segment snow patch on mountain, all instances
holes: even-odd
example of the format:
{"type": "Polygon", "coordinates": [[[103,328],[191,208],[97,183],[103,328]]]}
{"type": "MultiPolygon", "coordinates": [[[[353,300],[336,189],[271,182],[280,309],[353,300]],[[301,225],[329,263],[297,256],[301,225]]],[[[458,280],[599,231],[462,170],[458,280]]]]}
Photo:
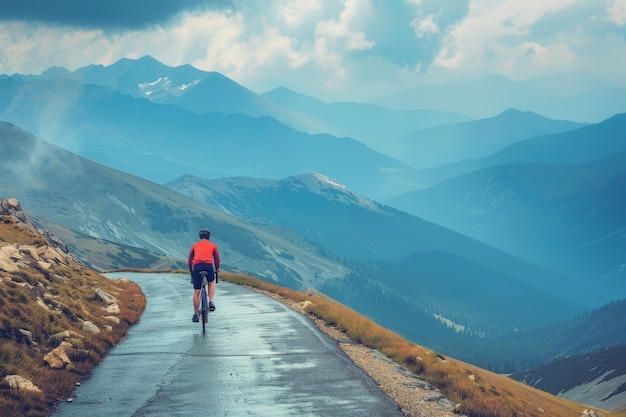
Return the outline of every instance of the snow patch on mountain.
{"type": "Polygon", "coordinates": [[[571,400],[591,405],[598,404],[598,399],[602,400],[600,404],[604,409],[613,410],[626,404],[626,393],[623,388],[626,387],[626,375],[621,375],[620,377],[610,378],[617,370],[609,370],[595,379],[567,391],[562,392],[557,395],[571,400]]]}
{"type": "Polygon", "coordinates": [[[136,213],[134,208],[129,206],[121,201],[118,197],[112,194],[108,193],[106,197],[115,204],[120,207],[124,210],[130,213],[134,214],[136,213]]]}
{"type": "Polygon", "coordinates": [[[444,324],[448,327],[454,329],[457,333],[465,331],[466,327],[464,325],[457,323],[438,314],[433,314],[434,317],[439,321],[444,324]]]}
{"type": "Polygon", "coordinates": [[[340,189],[347,192],[350,192],[347,187],[346,187],[337,181],[331,178],[321,174],[320,173],[312,172],[311,175],[315,178],[321,182],[340,189]]]}
{"type": "Polygon", "coordinates": [[[167,76],[162,76],[153,81],[139,83],[138,88],[141,93],[147,97],[165,93],[174,96],[180,96],[187,90],[197,85],[202,81],[198,77],[190,82],[178,81],[167,76]]]}
{"type": "Polygon", "coordinates": [[[353,204],[375,211],[379,210],[376,204],[370,200],[359,196],[353,192],[344,185],[337,181],[325,175],[315,172],[309,173],[294,177],[290,177],[281,181],[288,181],[291,179],[301,183],[310,192],[326,196],[331,200],[347,204],[353,204]],[[333,195],[329,194],[330,189],[333,195]]]}
{"type": "Polygon", "coordinates": [[[516,372],[510,377],[526,384],[564,398],[609,410],[622,409],[626,404],[626,346],[621,345],[601,349],[597,351],[565,357],[543,365],[534,369],[516,372]]]}
{"type": "Polygon", "coordinates": [[[141,83],[138,86],[139,90],[145,95],[147,96],[151,95],[155,92],[157,92],[165,90],[169,90],[171,85],[171,80],[167,77],[161,77],[156,80],[151,82],[141,83]]]}
{"type": "Polygon", "coordinates": [[[187,84],[184,84],[184,83],[178,88],[183,91],[189,88],[190,87],[197,85],[200,81],[200,79],[197,79],[192,82],[187,84]]]}

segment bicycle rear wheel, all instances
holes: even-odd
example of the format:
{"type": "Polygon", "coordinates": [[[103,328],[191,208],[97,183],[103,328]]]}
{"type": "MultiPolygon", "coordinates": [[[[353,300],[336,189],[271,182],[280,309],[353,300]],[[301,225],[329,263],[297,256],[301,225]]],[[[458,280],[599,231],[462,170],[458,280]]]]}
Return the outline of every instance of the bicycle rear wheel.
{"type": "Polygon", "coordinates": [[[202,331],[204,335],[206,332],[206,324],[208,320],[209,303],[208,298],[207,288],[205,283],[203,281],[203,286],[201,290],[200,297],[200,312],[202,327],[202,331]]]}

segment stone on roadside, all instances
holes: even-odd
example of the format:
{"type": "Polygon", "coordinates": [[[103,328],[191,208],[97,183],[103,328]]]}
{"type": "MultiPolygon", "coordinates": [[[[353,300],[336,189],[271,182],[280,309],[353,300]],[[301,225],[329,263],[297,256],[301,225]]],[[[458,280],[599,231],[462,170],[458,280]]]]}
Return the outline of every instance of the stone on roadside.
{"type": "Polygon", "coordinates": [[[97,298],[98,298],[108,305],[113,304],[118,302],[118,301],[115,297],[103,290],[99,288],[95,289],[96,294],[97,298]]]}
{"type": "Polygon", "coordinates": [[[70,365],[71,361],[67,355],[66,348],[72,348],[73,346],[68,342],[64,341],[58,346],[54,349],[46,354],[43,359],[51,367],[55,369],[63,369],[70,365]]]}
{"type": "Polygon", "coordinates": [[[93,323],[90,321],[84,321],[82,324],[82,329],[88,332],[93,334],[97,334],[100,333],[100,329],[93,323]]]}
{"type": "Polygon", "coordinates": [[[27,391],[38,393],[42,392],[40,388],[35,385],[29,380],[19,375],[7,375],[4,379],[11,389],[21,389],[27,391]]]}

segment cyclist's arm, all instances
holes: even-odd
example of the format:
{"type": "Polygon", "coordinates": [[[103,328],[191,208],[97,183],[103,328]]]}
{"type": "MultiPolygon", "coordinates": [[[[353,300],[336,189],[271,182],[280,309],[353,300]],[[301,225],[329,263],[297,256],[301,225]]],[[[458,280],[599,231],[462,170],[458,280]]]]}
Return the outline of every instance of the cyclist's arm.
{"type": "Polygon", "coordinates": [[[214,259],[215,267],[216,270],[219,270],[220,265],[220,261],[219,250],[217,246],[215,246],[213,255],[214,259]]]}
{"type": "Polygon", "coordinates": [[[192,271],[192,263],[194,256],[194,249],[193,246],[190,250],[188,257],[188,268],[191,273],[192,271]]]}

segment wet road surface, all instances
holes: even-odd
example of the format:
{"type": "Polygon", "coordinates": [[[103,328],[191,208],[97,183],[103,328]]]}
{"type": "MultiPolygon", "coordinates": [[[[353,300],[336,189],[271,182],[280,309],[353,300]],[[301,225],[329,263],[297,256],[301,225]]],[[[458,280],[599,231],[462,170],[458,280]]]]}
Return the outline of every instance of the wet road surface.
{"type": "Polygon", "coordinates": [[[216,311],[209,314],[208,333],[203,337],[200,323],[192,323],[191,286],[188,276],[179,274],[151,274],[120,273],[108,275],[115,278],[127,277],[140,285],[149,302],[140,322],[132,328],[126,340],[111,350],[107,357],[77,389],[72,403],[61,403],[54,417],[186,416],[403,416],[396,404],[383,394],[374,381],[353,363],[336,344],[305,317],[269,297],[237,285],[221,282],[216,285],[216,311]]]}

